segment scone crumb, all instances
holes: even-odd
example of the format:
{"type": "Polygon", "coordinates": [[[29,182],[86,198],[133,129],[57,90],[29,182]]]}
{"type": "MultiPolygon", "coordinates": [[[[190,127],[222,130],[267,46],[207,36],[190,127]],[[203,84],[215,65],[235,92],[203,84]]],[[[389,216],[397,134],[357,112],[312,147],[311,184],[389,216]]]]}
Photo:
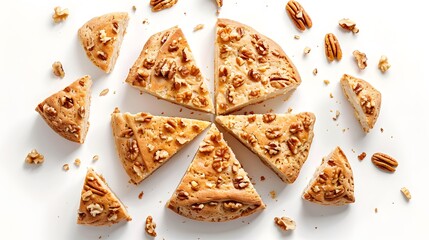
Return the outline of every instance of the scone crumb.
{"type": "Polygon", "coordinates": [[[331,92],[329,96],[331,97],[329,98],[333,98],[333,94],[331,92]]]}
{"type": "Polygon", "coordinates": [[[195,26],[193,30],[195,32],[203,29],[204,28],[204,24],[199,24],[195,26]]]}
{"type": "Polygon", "coordinates": [[[94,161],[98,161],[99,159],[99,155],[94,155],[92,159],[94,161]]]}
{"type": "Polygon", "coordinates": [[[298,35],[294,35],[294,39],[299,40],[300,38],[300,36],[298,35]]]}
{"type": "Polygon", "coordinates": [[[411,198],[411,194],[409,190],[405,187],[403,187],[402,186],[401,191],[405,198],[409,201],[411,198]]]}
{"type": "Polygon", "coordinates": [[[360,50],[355,50],[354,52],[353,50],[353,55],[358,65],[359,69],[363,70],[364,69],[367,67],[367,58],[365,53],[358,51],[360,50]]]}
{"type": "Polygon", "coordinates": [[[74,161],[74,165],[78,167],[80,166],[81,162],[82,161],[78,158],[77,157],[74,161]]]}
{"type": "Polygon", "coordinates": [[[318,69],[316,68],[314,68],[313,73],[313,75],[317,75],[318,71],[318,69]]]}
{"type": "Polygon", "coordinates": [[[329,80],[325,80],[323,81],[325,85],[329,85],[330,83],[330,81],[329,80]]]}
{"type": "Polygon", "coordinates": [[[306,55],[310,53],[311,52],[311,48],[309,47],[305,47],[304,50],[304,55],[306,55]]]}
{"type": "Polygon", "coordinates": [[[381,56],[380,61],[379,59],[378,67],[382,73],[384,73],[392,66],[388,63],[388,59],[385,55],[381,56]]]}
{"type": "Polygon", "coordinates": [[[26,163],[31,164],[37,164],[35,165],[42,164],[44,161],[44,156],[41,154],[35,149],[33,149],[29,154],[28,152],[26,159],[25,158],[26,163]]]}
{"type": "Polygon", "coordinates": [[[157,224],[153,222],[153,220],[152,216],[149,215],[146,219],[145,230],[147,234],[153,237],[156,237],[157,235],[156,230],[155,232],[156,225],[157,224]]]}
{"type": "Polygon", "coordinates": [[[107,87],[106,89],[104,89],[100,92],[99,96],[106,96],[108,94],[109,90],[107,87]]]}
{"type": "Polygon", "coordinates": [[[334,121],[338,120],[338,119],[340,115],[340,113],[337,109],[335,115],[333,118],[334,121]]]}
{"type": "Polygon", "coordinates": [[[69,169],[69,164],[64,164],[63,166],[63,170],[66,171],[70,170],[69,169]]]}
{"type": "Polygon", "coordinates": [[[134,13],[137,9],[135,5],[132,6],[132,10],[134,13]]]}
{"type": "Polygon", "coordinates": [[[65,74],[63,67],[61,62],[57,61],[52,64],[52,70],[54,75],[60,77],[60,78],[64,78],[65,74]]]}
{"type": "Polygon", "coordinates": [[[367,154],[365,153],[367,152],[362,152],[359,156],[358,154],[358,159],[361,161],[365,158],[367,154]]]}
{"type": "Polygon", "coordinates": [[[278,227],[284,231],[294,230],[296,228],[296,224],[295,221],[287,217],[283,217],[279,218],[280,217],[275,217],[274,219],[275,223],[278,227]]]}
{"type": "Polygon", "coordinates": [[[291,113],[293,110],[293,108],[291,107],[289,107],[287,113],[291,113]]]}
{"type": "Polygon", "coordinates": [[[54,8],[54,15],[53,13],[52,17],[55,23],[58,23],[62,21],[65,21],[69,15],[69,10],[66,8],[64,9],[58,6],[54,8]]]}
{"type": "Polygon", "coordinates": [[[380,128],[381,133],[385,132],[384,131],[384,129],[382,128],[380,128]]]}
{"type": "Polygon", "coordinates": [[[145,192],[141,191],[138,196],[139,199],[143,199],[142,198],[144,194],[144,193],[145,192]]]}
{"type": "Polygon", "coordinates": [[[143,18],[142,24],[149,24],[149,21],[146,17],[144,20],[143,18]]]}
{"type": "Polygon", "coordinates": [[[378,208],[375,208],[374,211],[376,213],[378,213],[378,208]]]}
{"type": "Polygon", "coordinates": [[[276,191],[275,190],[271,190],[273,191],[269,191],[271,192],[269,193],[271,198],[274,199],[276,199],[277,195],[276,191]]]}
{"type": "Polygon", "coordinates": [[[265,181],[266,177],[265,179],[265,176],[261,176],[260,179],[260,181],[265,181]]]}

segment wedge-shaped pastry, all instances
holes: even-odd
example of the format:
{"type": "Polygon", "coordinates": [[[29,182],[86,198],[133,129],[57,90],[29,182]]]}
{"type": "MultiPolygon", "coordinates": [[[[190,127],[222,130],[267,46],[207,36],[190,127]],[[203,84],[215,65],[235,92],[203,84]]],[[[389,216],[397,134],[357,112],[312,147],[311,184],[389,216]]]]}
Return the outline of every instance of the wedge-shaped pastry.
{"type": "Polygon", "coordinates": [[[379,115],[381,104],[381,93],[372,86],[372,85],[365,81],[346,74],[344,74],[340,82],[344,93],[348,100],[352,105],[355,112],[355,116],[359,121],[364,131],[367,133],[373,128],[376,122],[379,115]]]}
{"type": "Polygon", "coordinates": [[[194,139],[199,134],[211,124],[205,121],[175,117],[169,117],[153,116],[148,113],[142,113],[132,114],[115,111],[112,115],[111,120],[115,143],[118,154],[124,168],[134,184],[138,184],[169,160],[172,156],[183,148],[186,144],[194,139]]]}
{"type": "Polygon", "coordinates": [[[102,175],[98,175],[92,168],[88,169],[81,195],[77,223],[82,225],[103,226],[108,226],[123,221],[131,221],[131,218],[127,212],[126,208],[116,195],[111,191],[102,175]]]}
{"type": "Polygon", "coordinates": [[[253,152],[285,182],[289,183],[293,183],[298,176],[302,166],[305,162],[308,156],[314,134],[313,130],[315,121],[315,117],[313,113],[304,112],[296,115],[290,114],[276,114],[272,113],[247,115],[236,115],[220,116],[216,117],[216,121],[220,124],[230,133],[240,141],[253,152]]]}
{"type": "Polygon", "coordinates": [[[127,28],[129,18],[127,12],[114,12],[93,18],[83,25],[78,31],[78,37],[89,59],[100,69],[107,73],[111,72],[114,67],[120,52],[121,44],[127,28]]]}
{"type": "Polygon", "coordinates": [[[217,114],[226,114],[240,109],[251,104],[257,103],[276,96],[290,94],[300,85],[301,81],[299,74],[294,65],[279,45],[272,40],[256,31],[252,28],[243,24],[227,19],[219,19],[217,23],[215,46],[215,90],[216,110],[217,114]]]}
{"type": "Polygon", "coordinates": [[[126,80],[133,87],[157,97],[195,110],[214,113],[214,109],[207,85],[201,72],[197,66],[189,45],[181,29],[177,27],[173,27],[162,32],[157,33],[150,37],[146,43],[139,57],[132,67],[126,80]]]}
{"type": "Polygon", "coordinates": [[[168,208],[181,215],[195,220],[204,221],[219,222],[226,221],[249,215],[264,209],[265,205],[256,191],[246,173],[236,158],[234,154],[215,125],[212,125],[208,133],[205,138],[201,143],[198,151],[176,190],[167,204],[168,208]]]}
{"type": "Polygon", "coordinates": [[[304,191],[303,196],[302,194],[303,199],[316,203],[324,205],[343,205],[355,202],[354,191],[354,182],[352,169],[345,155],[340,147],[336,147],[330,154],[323,159],[321,164],[316,171],[312,179],[304,191]]]}
{"type": "Polygon", "coordinates": [[[58,92],[45,99],[43,102],[39,103],[35,110],[39,113],[48,125],[57,133],[61,136],[71,141],[83,144],[89,127],[88,121],[90,110],[90,102],[92,81],[90,76],[84,76],[58,92]]]}

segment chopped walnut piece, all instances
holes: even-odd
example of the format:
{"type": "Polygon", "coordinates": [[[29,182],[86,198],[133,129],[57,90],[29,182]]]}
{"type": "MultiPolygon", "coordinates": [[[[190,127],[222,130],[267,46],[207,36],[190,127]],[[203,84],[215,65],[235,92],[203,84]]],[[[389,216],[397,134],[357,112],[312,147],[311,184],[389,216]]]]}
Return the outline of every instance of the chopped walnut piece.
{"type": "Polygon", "coordinates": [[[64,164],[62,168],[63,168],[64,171],[68,171],[69,169],[69,164],[64,164]]]}
{"type": "Polygon", "coordinates": [[[360,69],[362,70],[366,68],[367,66],[367,59],[366,54],[357,50],[353,51],[353,56],[354,56],[359,68],[360,69]]]}
{"type": "Polygon", "coordinates": [[[293,136],[289,138],[286,143],[287,143],[287,145],[289,149],[293,154],[297,154],[298,152],[299,147],[303,144],[301,142],[297,137],[293,136]]]}
{"type": "Polygon", "coordinates": [[[52,17],[55,23],[58,23],[62,21],[65,21],[69,15],[69,10],[66,8],[64,9],[58,6],[54,8],[54,13],[52,17]]]}
{"type": "Polygon", "coordinates": [[[169,157],[169,153],[165,150],[157,150],[154,154],[154,160],[161,163],[166,159],[169,157]]]}
{"type": "Polygon", "coordinates": [[[264,146],[264,148],[268,154],[272,156],[276,155],[280,153],[281,149],[280,145],[276,142],[272,142],[268,143],[268,144],[264,146]]]}
{"type": "Polygon", "coordinates": [[[193,30],[195,32],[203,29],[204,28],[204,24],[199,24],[195,26],[193,30]]]}
{"type": "Polygon", "coordinates": [[[379,59],[378,67],[382,73],[384,73],[392,66],[388,63],[388,59],[385,55],[381,56],[380,61],[379,59]]]}
{"type": "Polygon", "coordinates": [[[309,47],[305,47],[304,50],[304,55],[306,55],[310,53],[311,52],[311,48],[309,47]]]}
{"type": "Polygon", "coordinates": [[[355,34],[359,32],[359,30],[356,26],[356,23],[351,20],[347,18],[344,18],[339,21],[339,26],[343,29],[353,32],[355,34]]]}
{"type": "Polygon", "coordinates": [[[64,78],[65,74],[63,67],[61,62],[57,61],[52,64],[52,70],[54,75],[60,77],[60,78],[64,78]]]}
{"type": "Polygon", "coordinates": [[[294,230],[296,228],[296,224],[294,220],[290,219],[291,218],[284,217],[278,218],[280,217],[275,217],[274,220],[277,226],[283,230],[283,231],[294,230]]]}
{"type": "Polygon", "coordinates": [[[269,123],[275,120],[276,119],[276,115],[272,113],[267,113],[263,115],[263,122],[265,123],[269,123]]]}
{"type": "Polygon", "coordinates": [[[358,159],[361,161],[365,158],[367,154],[365,153],[367,152],[362,152],[359,156],[358,154],[358,159]]]}
{"type": "Polygon", "coordinates": [[[104,89],[100,92],[99,96],[106,96],[108,94],[109,90],[107,87],[106,89],[104,89]]]}
{"type": "Polygon", "coordinates": [[[83,202],[84,201],[85,202],[90,200],[90,196],[91,197],[93,193],[91,190],[87,190],[89,191],[84,191],[86,192],[82,193],[81,197],[83,202]]]}
{"type": "Polygon", "coordinates": [[[401,191],[405,198],[409,201],[411,198],[411,194],[409,190],[405,187],[403,187],[402,186],[401,191]]]}
{"type": "Polygon", "coordinates": [[[164,58],[155,66],[155,76],[162,77],[168,80],[171,80],[174,76],[177,70],[177,65],[174,59],[170,59],[164,58]]]}
{"type": "Polygon", "coordinates": [[[102,213],[103,211],[103,207],[101,206],[97,203],[93,203],[87,206],[87,210],[91,212],[90,213],[94,218],[97,215],[102,213]]]}
{"type": "Polygon", "coordinates": [[[105,30],[103,29],[99,31],[99,37],[100,43],[101,41],[104,45],[105,44],[111,40],[112,38],[113,37],[108,37],[105,30]]]}
{"type": "Polygon", "coordinates": [[[33,149],[27,156],[25,160],[28,164],[42,164],[44,161],[44,156],[41,154],[35,149],[33,149]]]}
{"type": "Polygon", "coordinates": [[[276,199],[277,195],[276,191],[274,190],[273,190],[269,192],[270,196],[272,199],[276,199]]]}
{"type": "Polygon", "coordinates": [[[80,166],[81,162],[82,161],[78,158],[77,157],[74,161],[74,165],[78,167],[80,166]]]}

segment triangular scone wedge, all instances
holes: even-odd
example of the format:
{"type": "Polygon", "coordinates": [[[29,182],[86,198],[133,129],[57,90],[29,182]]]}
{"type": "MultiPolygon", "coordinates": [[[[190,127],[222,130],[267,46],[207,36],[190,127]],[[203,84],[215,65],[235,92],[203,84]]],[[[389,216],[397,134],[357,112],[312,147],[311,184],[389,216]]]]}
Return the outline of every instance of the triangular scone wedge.
{"type": "Polygon", "coordinates": [[[35,110],[39,113],[48,125],[57,133],[61,136],[71,141],[83,144],[89,127],[89,122],[88,122],[90,110],[90,103],[91,93],[90,89],[92,85],[92,81],[90,76],[86,76],[82,77],[60,91],[45,99],[43,102],[39,103],[35,110]]]}
{"type": "Polygon", "coordinates": [[[205,138],[201,143],[198,151],[176,190],[168,202],[166,206],[175,212],[185,217],[196,220],[203,221],[219,222],[226,221],[249,215],[264,209],[265,205],[248,177],[246,172],[241,166],[234,154],[215,125],[213,124],[210,129],[205,138]]]}
{"type": "Polygon", "coordinates": [[[348,100],[352,105],[355,112],[355,116],[359,121],[364,131],[367,133],[373,128],[376,122],[379,115],[381,104],[381,93],[377,90],[369,83],[361,79],[345,74],[344,74],[340,82],[344,93],[348,100]]]}
{"type": "Polygon", "coordinates": [[[78,37],[89,59],[100,69],[107,73],[111,72],[115,65],[117,59],[119,55],[122,42],[124,35],[125,35],[129,20],[128,13],[124,12],[114,12],[93,18],[83,25],[78,31],[78,37]]]}
{"type": "Polygon", "coordinates": [[[138,184],[169,160],[172,156],[183,148],[187,143],[191,141],[211,124],[205,121],[175,117],[168,117],[154,116],[148,113],[142,113],[132,114],[115,111],[112,115],[111,120],[114,138],[117,151],[120,159],[125,170],[129,176],[132,183],[138,184]]]}
{"type": "Polygon", "coordinates": [[[217,25],[215,45],[215,89],[216,113],[222,115],[238,110],[246,106],[264,101],[264,100],[281,95],[290,94],[300,85],[301,79],[297,70],[292,62],[277,43],[248,26],[228,19],[218,19],[217,25]]]}
{"type": "Polygon", "coordinates": [[[314,134],[313,130],[315,121],[315,116],[313,113],[305,112],[297,114],[276,114],[272,113],[247,115],[239,115],[217,116],[216,121],[253,152],[285,182],[289,183],[293,183],[298,176],[300,171],[308,156],[314,134]]]}
{"type": "Polygon", "coordinates": [[[321,164],[316,171],[312,179],[304,191],[303,196],[302,194],[303,199],[316,203],[324,205],[343,205],[355,202],[354,191],[354,182],[352,169],[345,155],[340,147],[336,147],[330,154],[323,159],[321,164]]]}
{"type": "Polygon", "coordinates": [[[200,111],[214,113],[213,103],[209,93],[207,85],[201,72],[197,66],[189,45],[181,29],[177,27],[174,27],[169,29],[155,34],[148,39],[139,57],[131,69],[126,80],[130,85],[140,90],[148,93],[157,97],[188,108],[200,111]]]}
{"type": "Polygon", "coordinates": [[[123,221],[131,221],[132,219],[127,212],[126,208],[116,195],[111,191],[102,175],[98,175],[92,168],[88,169],[81,195],[77,223],[82,225],[103,226],[108,226],[123,221]]]}

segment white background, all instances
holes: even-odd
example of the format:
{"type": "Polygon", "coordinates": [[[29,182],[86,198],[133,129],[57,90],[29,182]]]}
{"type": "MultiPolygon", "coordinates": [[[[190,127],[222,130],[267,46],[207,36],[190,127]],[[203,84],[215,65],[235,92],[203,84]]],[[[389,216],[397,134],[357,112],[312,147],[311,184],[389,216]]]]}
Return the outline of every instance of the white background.
{"type": "Polygon", "coordinates": [[[303,33],[297,31],[284,10],[287,0],[226,0],[219,16],[236,20],[248,24],[279,43],[294,62],[302,78],[302,84],[287,102],[282,97],[242,110],[264,113],[272,109],[278,113],[286,112],[290,106],[294,112],[311,111],[317,115],[314,140],[308,158],[297,181],[290,185],[285,184],[254,155],[230,135],[225,137],[254,182],[267,207],[262,213],[225,223],[205,223],[186,219],[165,208],[165,204],[175,189],[198,147],[204,133],[140,185],[131,185],[116,155],[110,125],[110,114],[116,106],[133,113],[147,111],[156,115],[181,116],[210,120],[212,116],[189,111],[146,94],[140,95],[138,91],[123,82],[149,36],[177,24],[183,29],[202,71],[213,90],[213,46],[217,7],[214,0],[181,0],[173,8],[156,13],[150,11],[148,0],[111,1],[30,1],[17,0],[0,2],[1,35],[0,40],[0,77],[2,84],[0,96],[1,124],[0,146],[2,154],[0,168],[1,196],[0,239],[99,239],[148,239],[144,232],[144,222],[147,215],[152,215],[157,225],[158,239],[279,239],[283,237],[292,239],[427,239],[428,192],[427,121],[428,116],[427,31],[428,18],[421,1],[316,1],[304,0],[300,1],[313,20],[313,28],[303,33]],[[84,146],[63,139],[51,130],[34,110],[39,102],[87,73],[94,79],[90,119],[91,125],[84,146]],[[354,173],[356,203],[345,207],[329,207],[312,204],[301,199],[301,194],[323,157],[337,145],[341,146],[348,157],[354,173]],[[130,22],[115,69],[111,74],[105,74],[92,65],[86,57],[77,39],[77,29],[92,17],[115,11],[130,12],[130,22]],[[80,194],[87,167],[91,167],[104,175],[109,185],[127,206],[133,218],[131,222],[110,227],[92,227],[76,225],[76,219],[80,194]],[[372,132],[365,136],[353,115],[353,111],[341,92],[339,80],[344,72],[367,80],[382,92],[383,100],[380,117],[372,132]],[[339,39],[344,55],[340,62],[327,63],[323,48],[324,35],[332,31],[339,39]],[[375,152],[384,152],[396,157],[400,165],[394,175],[379,171],[370,161],[370,156],[375,152]],[[291,233],[283,233],[273,223],[274,216],[289,216],[297,221],[297,229],[291,233]],[[45,155],[45,163],[37,167],[24,165],[25,156],[33,147],[45,155]],[[345,16],[357,22],[360,32],[356,35],[341,30],[336,23],[345,16]],[[65,22],[54,25],[51,16],[56,5],[69,8],[71,14],[65,22]],[[369,66],[361,72],[351,56],[354,49],[366,52],[369,66]],[[55,61],[62,61],[67,76],[61,80],[51,74],[51,64],[55,61]],[[387,55],[392,67],[385,75],[376,68],[381,55],[387,55]],[[413,198],[408,203],[399,191],[402,186],[409,187],[413,198]],[[356,158],[363,150],[369,155],[361,162],[356,158]],[[197,24],[205,24],[204,30],[196,32],[192,31],[197,24]],[[74,158],[82,159],[82,165],[78,168],[73,165],[74,158]],[[308,46],[313,50],[307,56],[303,56],[303,49],[308,46]],[[106,88],[110,89],[108,96],[100,97],[99,93],[106,88]],[[341,114],[338,121],[331,120],[337,109],[341,114]],[[64,163],[71,165],[68,172],[61,170],[64,163]],[[94,163],[91,158],[97,153],[101,159],[94,163]],[[275,190],[277,197],[273,200],[268,192],[275,190]],[[138,199],[138,194],[144,190],[144,199],[138,199]],[[319,69],[317,76],[312,75],[313,68],[319,69]],[[322,81],[326,79],[331,82],[327,87],[322,81]],[[138,8],[135,13],[131,11],[133,4],[138,8]],[[146,17],[150,24],[141,24],[146,17]],[[293,39],[295,34],[301,36],[300,40],[293,39]]]}

